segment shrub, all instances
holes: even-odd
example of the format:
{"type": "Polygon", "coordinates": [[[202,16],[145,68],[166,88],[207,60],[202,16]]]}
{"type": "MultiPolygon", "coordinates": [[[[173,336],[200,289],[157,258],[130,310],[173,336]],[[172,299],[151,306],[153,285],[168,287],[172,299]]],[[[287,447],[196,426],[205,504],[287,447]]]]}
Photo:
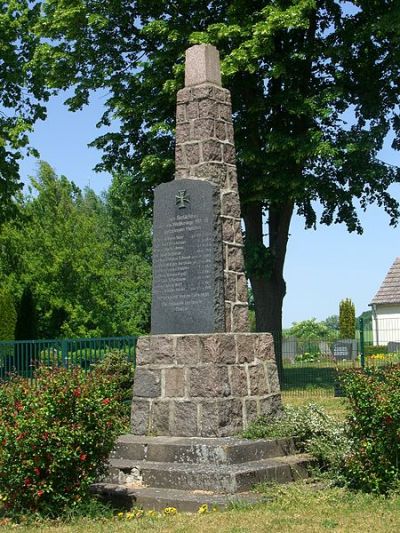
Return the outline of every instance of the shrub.
{"type": "Polygon", "coordinates": [[[282,415],[279,419],[272,421],[262,417],[252,423],[242,435],[246,438],[256,439],[261,438],[271,438],[296,437],[297,444],[302,450],[312,454],[319,460],[322,467],[331,469],[331,476],[336,476],[343,462],[343,458],[349,449],[350,443],[344,425],[338,422],[332,417],[325,413],[322,408],[314,404],[310,404],[305,406],[297,407],[286,406],[282,415]]]}
{"type": "Polygon", "coordinates": [[[28,511],[51,515],[59,515],[68,507],[78,502],[88,493],[89,487],[103,472],[106,460],[120,431],[115,384],[103,371],[94,369],[89,375],[77,368],[71,370],[40,367],[35,374],[36,380],[31,386],[27,380],[16,377],[0,387],[0,492],[5,510],[14,513],[28,511]]]}
{"type": "Polygon", "coordinates": [[[96,364],[97,371],[107,376],[113,383],[116,390],[115,397],[119,403],[122,417],[129,419],[130,415],[133,388],[134,374],[134,367],[132,362],[127,360],[126,354],[124,352],[117,350],[113,350],[106,354],[101,362],[96,364]]]}
{"type": "Polygon", "coordinates": [[[346,456],[344,473],[350,486],[370,492],[386,493],[398,486],[400,475],[400,379],[400,365],[388,367],[379,368],[370,368],[364,371],[358,370],[349,370],[342,373],[341,380],[343,389],[349,400],[352,412],[348,422],[353,445],[350,453],[346,456]]]}
{"type": "Polygon", "coordinates": [[[387,354],[388,352],[387,345],[368,345],[370,346],[365,346],[364,351],[365,349],[365,355],[368,356],[379,354],[387,354]]]}

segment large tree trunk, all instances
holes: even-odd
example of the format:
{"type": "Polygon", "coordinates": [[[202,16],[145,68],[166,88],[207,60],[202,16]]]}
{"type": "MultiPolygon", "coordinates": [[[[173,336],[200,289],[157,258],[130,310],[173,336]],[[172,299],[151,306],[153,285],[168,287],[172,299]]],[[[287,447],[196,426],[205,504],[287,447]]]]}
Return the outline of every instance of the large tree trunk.
{"type": "Polygon", "coordinates": [[[282,312],[283,300],[286,293],[286,285],[283,275],[283,271],[289,233],[290,222],[293,212],[293,202],[288,202],[278,206],[271,207],[268,212],[269,246],[265,247],[263,243],[263,211],[261,203],[248,204],[243,212],[246,232],[246,256],[253,255],[248,261],[250,265],[248,272],[253,292],[256,318],[256,331],[265,332],[270,332],[274,335],[275,350],[280,380],[282,376],[282,312]]]}

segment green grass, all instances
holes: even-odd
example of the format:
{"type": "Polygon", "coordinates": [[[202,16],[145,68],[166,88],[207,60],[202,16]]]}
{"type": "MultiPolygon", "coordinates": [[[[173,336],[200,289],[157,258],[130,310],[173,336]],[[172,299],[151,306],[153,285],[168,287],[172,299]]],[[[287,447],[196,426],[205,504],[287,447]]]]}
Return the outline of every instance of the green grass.
{"type": "Polygon", "coordinates": [[[385,498],[350,492],[343,489],[331,488],[316,490],[311,484],[298,483],[289,485],[266,487],[267,496],[274,497],[272,501],[249,508],[237,508],[224,512],[212,512],[205,514],[179,514],[167,517],[161,515],[129,520],[124,518],[74,519],[71,523],[44,522],[18,527],[18,531],[29,533],[41,531],[46,533],[127,532],[143,531],[185,533],[220,533],[253,533],[264,532],[273,533],[292,532],[303,533],[332,531],[353,533],[370,531],[391,533],[400,530],[400,497],[385,498]]]}
{"type": "Polygon", "coordinates": [[[347,398],[322,396],[317,397],[313,394],[308,394],[305,390],[302,395],[282,394],[283,405],[300,406],[306,405],[310,403],[314,403],[323,408],[326,412],[328,414],[341,421],[345,419],[347,412],[348,403],[347,398]]]}

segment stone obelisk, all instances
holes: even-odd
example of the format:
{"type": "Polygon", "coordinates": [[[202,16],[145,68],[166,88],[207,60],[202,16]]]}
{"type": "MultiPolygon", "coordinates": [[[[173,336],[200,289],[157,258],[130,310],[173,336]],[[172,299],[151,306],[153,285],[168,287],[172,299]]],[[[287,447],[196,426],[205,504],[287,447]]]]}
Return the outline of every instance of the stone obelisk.
{"type": "Polygon", "coordinates": [[[219,437],[235,435],[259,414],[274,414],[280,407],[280,394],[272,335],[265,333],[248,333],[247,285],[244,270],[243,249],[230,92],[222,87],[218,50],[210,45],[199,45],[186,50],[185,88],[178,92],[176,127],[176,179],[156,187],[154,207],[152,318],[151,335],[138,339],[137,360],[132,409],[132,432],[137,435],[157,435],[219,437]]]}

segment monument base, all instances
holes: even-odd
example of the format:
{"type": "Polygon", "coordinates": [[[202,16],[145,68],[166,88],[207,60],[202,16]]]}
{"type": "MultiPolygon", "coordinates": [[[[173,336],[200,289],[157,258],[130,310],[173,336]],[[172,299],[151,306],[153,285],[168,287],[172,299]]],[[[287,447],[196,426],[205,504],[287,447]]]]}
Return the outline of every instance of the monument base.
{"type": "Polygon", "coordinates": [[[280,413],[282,408],[272,334],[266,333],[216,333],[212,334],[158,335],[140,337],[137,346],[137,364],[133,392],[131,426],[133,435],[208,437],[224,437],[236,435],[258,416],[264,415],[274,417],[280,413]]]}

